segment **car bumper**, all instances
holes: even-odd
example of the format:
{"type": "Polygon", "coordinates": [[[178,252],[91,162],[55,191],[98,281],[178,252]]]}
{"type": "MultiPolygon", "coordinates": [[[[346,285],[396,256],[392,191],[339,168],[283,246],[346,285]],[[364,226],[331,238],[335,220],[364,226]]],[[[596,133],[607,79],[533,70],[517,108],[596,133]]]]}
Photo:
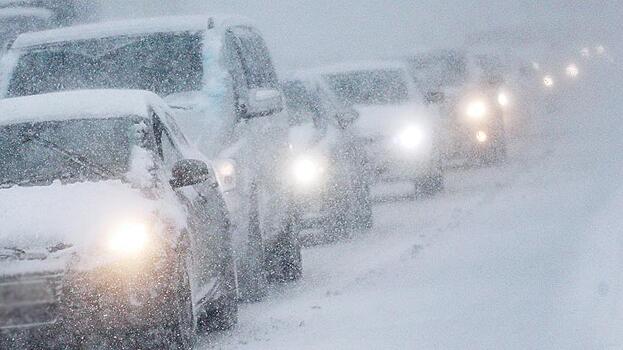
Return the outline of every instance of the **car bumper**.
{"type": "Polygon", "coordinates": [[[115,267],[109,267],[85,272],[68,273],[61,271],[51,273],[0,277],[0,293],[4,293],[4,299],[0,304],[0,332],[7,334],[14,332],[30,332],[36,334],[45,331],[58,329],[69,330],[73,333],[91,332],[95,329],[146,328],[160,324],[167,320],[173,301],[172,284],[167,282],[170,275],[156,274],[148,272],[125,274],[115,267]],[[31,290],[24,294],[23,290],[31,290]]]}

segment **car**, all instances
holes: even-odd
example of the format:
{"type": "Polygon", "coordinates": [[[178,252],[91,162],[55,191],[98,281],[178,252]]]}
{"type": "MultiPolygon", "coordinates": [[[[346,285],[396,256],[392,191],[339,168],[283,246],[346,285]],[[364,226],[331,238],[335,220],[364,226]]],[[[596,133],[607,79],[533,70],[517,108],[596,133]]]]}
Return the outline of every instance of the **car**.
{"type": "Polygon", "coordinates": [[[157,96],[150,92],[133,90],[84,90],[53,93],[0,100],[0,206],[3,216],[0,246],[0,338],[10,339],[7,348],[31,348],[59,341],[61,346],[81,346],[80,342],[134,338],[144,346],[152,348],[190,348],[197,331],[234,326],[237,320],[237,292],[228,215],[212,169],[188,143],[174,120],[172,110],[157,96]],[[34,345],[17,345],[23,339],[42,342],[34,345]]]}
{"type": "Polygon", "coordinates": [[[472,55],[460,50],[436,50],[410,56],[405,60],[411,75],[417,83],[420,92],[428,103],[439,105],[444,117],[444,129],[448,131],[448,138],[443,151],[446,164],[456,159],[465,160],[471,163],[491,164],[504,160],[506,156],[506,135],[504,119],[504,108],[510,97],[503,89],[505,76],[499,70],[499,60],[489,55],[472,55]]]}
{"type": "Polygon", "coordinates": [[[444,189],[444,168],[442,162],[440,144],[443,138],[442,131],[439,127],[439,111],[436,106],[427,106],[417,93],[404,64],[396,61],[379,61],[377,62],[354,62],[325,67],[314,70],[343,104],[354,106],[360,116],[353,126],[365,139],[365,150],[373,171],[372,179],[374,183],[385,182],[408,181],[413,183],[415,194],[434,194],[444,189]]]}
{"type": "Polygon", "coordinates": [[[292,152],[291,161],[288,173],[291,178],[291,187],[300,211],[302,229],[320,229],[322,233],[321,239],[330,240],[344,237],[354,230],[371,228],[373,223],[372,206],[370,191],[368,164],[362,145],[362,140],[351,126],[358,119],[358,113],[350,107],[342,105],[326,86],[316,77],[299,72],[282,82],[282,89],[290,116],[290,148],[292,152]]]}
{"type": "Polygon", "coordinates": [[[5,57],[6,77],[2,95],[10,97],[78,88],[137,88],[155,92],[176,110],[177,122],[189,139],[208,159],[224,159],[218,172],[227,174],[235,187],[224,193],[231,215],[235,231],[234,242],[242,300],[259,300],[267,292],[268,281],[287,281],[302,276],[302,262],[292,205],[280,169],[287,156],[288,115],[284,108],[278,80],[268,49],[259,31],[245,20],[234,17],[194,16],[174,16],[83,25],[20,35],[5,57]]]}
{"type": "Polygon", "coordinates": [[[42,30],[51,27],[53,14],[50,10],[42,8],[24,8],[18,7],[16,8],[0,8],[0,53],[3,53],[12,41],[20,34],[25,32],[42,30]]]}

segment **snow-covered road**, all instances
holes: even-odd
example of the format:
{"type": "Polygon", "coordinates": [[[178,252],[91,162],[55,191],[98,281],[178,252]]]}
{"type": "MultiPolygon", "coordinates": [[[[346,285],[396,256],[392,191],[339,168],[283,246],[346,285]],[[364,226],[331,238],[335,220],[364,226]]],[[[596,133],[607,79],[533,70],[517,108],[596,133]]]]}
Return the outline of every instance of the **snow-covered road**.
{"type": "Polygon", "coordinates": [[[375,228],[346,242],[309,248],[304,253],[305,275],[301,282],[276,287],[263,303],[241,305],[240,325],[232,331],[212,334],[202,339],[199,349],[545,349],[565,348],[590,349],[623,348],[623,340],[620,335],[623,288],[622,278],[623,188],[623,127],[620,116],[623,109],[623,91],[617,86],[622,74],[610,72],[582,81],[583,87],[561,98],[562,109],[555,113],[535,116],[530,129],[512,142],[509,163],[498,167],[452,171],[448,178],[448,189],[441,195],[427,200],[380,203],[375,210],[375,228]]]}

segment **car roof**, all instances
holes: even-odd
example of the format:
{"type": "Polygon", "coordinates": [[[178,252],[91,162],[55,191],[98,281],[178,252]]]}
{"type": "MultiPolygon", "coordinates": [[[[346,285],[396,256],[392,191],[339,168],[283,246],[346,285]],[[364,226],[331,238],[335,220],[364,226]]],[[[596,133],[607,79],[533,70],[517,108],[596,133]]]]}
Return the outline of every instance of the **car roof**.
{"type": "Polygon", "coordinates": [[[402,70],[406,71],[406,67],[404,63],[400,61],[386,60],[380,61],[363,61],[347,62],[329,65],[313,69],[298,72],[298,76],[311,76],[315,75],[319,76],[329,74],[333,74],[359,71],[380,70],[402,70]]]}
{"type": "Polygon", "coordinates": [[[11,8],[0,8],[0,20],[11,19],[18,17],[32,17],[39,18],[45,20],[50,20],[53,16],[53,12],[49,9],[34,7],[13,7],[11,8]]]}
{"type": "Polygon", "coordinates": [[[197,31],[207,30],[216,27],[226,27],[238,25],[251,25],[249,21],[241,17],[233,16],[208,16],[198,15],[196,16],[169,16],[127,20],[122,20],[79,25],[22,34],[17,38],[12,47],[17,49],[69,41],[85,40],[121,36],[174,32],[197,31]]]}
{"type": "Polygon", "coordinates": [[[159,106],[165,108],[166,104],[156,95],[148,91],[136,90],[75,90],[77,91],[58,92],[38,95],[9,98],[0,100],[0,125],[4,125],[25,122],[53,121],[83,119],[102,119],[114,117],[132,116],[149,117],[150,107],[159,106]]]}

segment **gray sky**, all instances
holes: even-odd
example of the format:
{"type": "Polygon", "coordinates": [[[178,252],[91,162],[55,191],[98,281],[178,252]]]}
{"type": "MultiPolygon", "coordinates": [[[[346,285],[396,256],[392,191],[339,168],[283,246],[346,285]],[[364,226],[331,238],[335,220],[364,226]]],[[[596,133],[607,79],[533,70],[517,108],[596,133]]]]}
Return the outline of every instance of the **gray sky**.
{"type": "Polygon", "coordinates": [[[622,33],[620,22],[623,17],[623,1],[592,1],[566,0],[543,1],[513,0],[501,1],[481,0],[471,1],[449,0],[399,0],[389,1],[367,0],[273,0],[269,1],[237,0],[101,0],[101,14],[107,17],[133,17],[204,12],[239,14],[251,18],[264,33],[278,65],[283,71],[299,66],[310,66],[352,58],[366,58],[397,55],[413,49],[457,45],[462,44],[467,33],[495,28],[511,28],[515,30],[535,30],[569,40],[583,41],[582,37],[594,37],[598,40],[607,33],[622,33]]]}

